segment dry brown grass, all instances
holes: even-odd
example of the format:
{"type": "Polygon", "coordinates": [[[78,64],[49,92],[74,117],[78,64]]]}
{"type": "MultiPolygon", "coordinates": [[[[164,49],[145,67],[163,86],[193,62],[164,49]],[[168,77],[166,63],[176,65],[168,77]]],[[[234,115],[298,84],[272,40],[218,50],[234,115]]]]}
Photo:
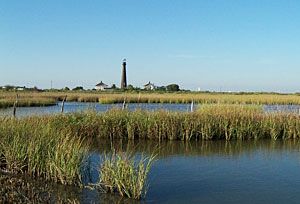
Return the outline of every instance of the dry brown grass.
{"type": "MultiPolygon", "coordinates": [[[[61,100],[67,95],[67,101],[86,102],[113,103],[121,103],[125,100],[129,103],[190,103],[193,101],[196,103],[209,104],[213,103],[218,104],[300,104],[300,96],[292,94],[288,95],[276,94],[246,94],[202,93],[189,92],[169,93],[150,93],[144,92],[140,93],[122,92],[118,93],[96,92],[79,92],[69,91],[67,92],[18,92],[20,97],[20,101],[24,101],[24,106],[28,104],[37,105],[46,105],[61,100]]],[[[1,106],[4,107],[8,104],[12,105],[11,102],[15,100],[16,94],[15,92],[2,92],[0,94],[0,104],[7,104],[1,106]]]]}

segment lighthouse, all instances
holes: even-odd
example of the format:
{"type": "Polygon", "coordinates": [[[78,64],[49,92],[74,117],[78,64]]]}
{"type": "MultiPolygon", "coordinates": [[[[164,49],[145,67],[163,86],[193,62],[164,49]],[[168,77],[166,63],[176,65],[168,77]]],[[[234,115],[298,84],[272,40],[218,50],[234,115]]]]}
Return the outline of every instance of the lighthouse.
{"type": "Polygon", "coordinates": [[[125,89],[127,87],[127,83],[126,68],[126,59],[123,59],[122,68],[121,84],[121,89],[125,89]]]}

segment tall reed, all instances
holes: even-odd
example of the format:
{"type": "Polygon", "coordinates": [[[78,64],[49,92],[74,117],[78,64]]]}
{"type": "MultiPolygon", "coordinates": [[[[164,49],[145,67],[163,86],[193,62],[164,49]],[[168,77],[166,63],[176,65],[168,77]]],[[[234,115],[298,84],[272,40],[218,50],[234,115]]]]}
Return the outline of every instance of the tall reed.
{"type": "Polygon", "coordinates": [[[142,158],[138,161],[134,161],[137,159],[131,154],[120,152],[113,152],[112,154],[104,156],[104,160],[99,170],[100,174],[100,179],[97,185],[106,192],[114,193],[118,193],[122,196],[124,196],[135,199],[140,199],[145,196],[147,191],[147,187],[146,183],[148,174],[155,157],[155,156],[146,157],[142,158]]]}
{"type": "Polygon", "coordinates": [[[151,112],[138,110],[134,111],[111,110],[107,112],[99,114],[91,112],[87,114],[83,113],[72,114],[58,117],[57,121],[58,125],[71,131],[72,135],[111,139],[144,139],[167,140],[227,140],[237,140],[260,139],[266,138],[273,139],[295,139],[300,137],[300,116],[296,114],[279,113],[269,114],[264,113],[259,107],[235,105],[208,105],[193,113],[172,112],[162,111],[151,112]]]}
{"type": "Polygon", "coordinates": [[[54,118],[40,117],[32,117],[30,118],[22,119],[0,118],[0,166],[1,168],[14,173],[24,173],[34,177],[40,177],[63,184],[81,184],[81,167],[87,153],[87,148],[83,143],[83,139],[74,137],[68,130],[58,129],[54,126],[55,122],[54,118]]]}

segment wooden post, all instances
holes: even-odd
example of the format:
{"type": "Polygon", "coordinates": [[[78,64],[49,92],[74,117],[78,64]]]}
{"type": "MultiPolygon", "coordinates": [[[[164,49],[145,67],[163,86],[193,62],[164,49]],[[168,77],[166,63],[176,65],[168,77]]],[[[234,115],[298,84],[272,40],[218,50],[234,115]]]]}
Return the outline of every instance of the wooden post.
{"type": "Polygon", "coordinates": [[[67,98],[67,95],[66,95],[63,100],[62,102],[61,113],[65,112],[64,111],[64,105],[67,98]]]}
{"type": "Polygon", "coordinates": [[[194,101],[192,99],[190,110],[192,112],[194,112],[194,101]]]}
{"type": "Polygon", "coordinates": [[[126,101],[125,98],[122,106],[122,109],[123,111],[126,107],[126,101]]]}
{"type": "Polygon", "coordinates": [[[16,96],[16,99],[13,106],[13,117],[16,117],[16,112],[18,101],[18,97],[19,99],[18,93],[16,96]]]}

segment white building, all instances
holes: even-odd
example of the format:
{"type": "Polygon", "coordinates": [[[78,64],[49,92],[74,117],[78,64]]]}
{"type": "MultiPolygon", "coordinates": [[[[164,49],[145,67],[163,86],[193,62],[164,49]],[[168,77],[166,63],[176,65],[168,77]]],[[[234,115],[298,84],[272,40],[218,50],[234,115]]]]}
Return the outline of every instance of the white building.
{"type": "Polygon", "coordinates": [[[15,89],[19,91],[23,91],[27,88],[25,86],[23,87],[16,87],[15,89]]]}
{"type": "Polygon", "coordinates": [[[7,85],[5,86],[0,87],[3,89],[7,89],[21,91],[23,91],[27,88],[24,86],[20,87],[22,86],[15,86],[7,85]]]}
{"type": "Polygon", "coordinates": [[[95,88],[96,90],[105,91],[103,90],[108,89],[108,85],[107,85],[101,81],[101,82],[96,85],[95,88]]]}
{"type": "Polygon", "coordinates": [[[149,81],[148,83],[144,85],[144,89],[147,90],[152,90],[156,89],[156,86],[152,83],[149,81]]]}

